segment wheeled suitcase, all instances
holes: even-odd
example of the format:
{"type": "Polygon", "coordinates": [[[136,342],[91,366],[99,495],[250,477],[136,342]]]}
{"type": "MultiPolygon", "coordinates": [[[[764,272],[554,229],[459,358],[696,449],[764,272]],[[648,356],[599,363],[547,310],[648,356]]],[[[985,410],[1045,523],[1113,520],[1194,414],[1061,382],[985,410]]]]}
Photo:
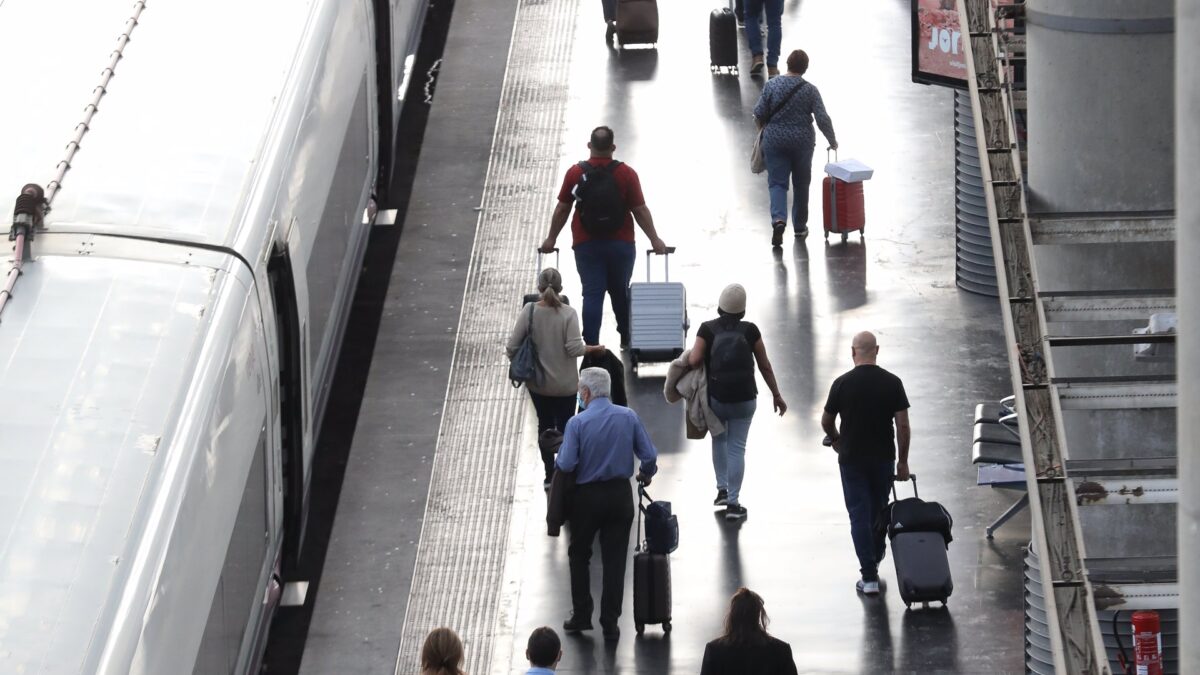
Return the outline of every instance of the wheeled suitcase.
{"type": "Polygon", "coordinates": [[[737,74],[738,59],[737,22],[734,11],[727,7],[723,7],[712,11],[710,15],[709,29],[710,67],[713,72],[720,72],[724,69],[731,74],[737,74]]]}
{"type": "Polygon", "coordinates": [[[677,516],[672,513],[670,502],[654,501],[645,490],[643,486],[639,485],[639,502],[638,506],[640,513],[645,519],[645,543],[644,550],[656,554],[669,554],[675,551],[678,545],[679,535],[677,516]]]}
{"type": "MultiPolygon", "coordinates": [[[[847,240],[849,233],[857,231],[863,238],[865,225],[865,206],[862,180],[847,181],[832,175],[827,175],[822,182],[824,235],[827,241],[830,234],[840,234],[843,242],[847,240]]],[[[831,164],[827,162],[826,171],[829,172],[831,164]]],[[[869,168],[865,176],[870,177],[869,168]]],[[[836,163],[836,151],[833,157],[836,163]]]]}
{"type": "Polygon", "coordinates": [[[658,40],[659,26],[659,16],[657,0],[618,0],[616,19],[616,30],[617,44],[622,47],[631,44],[656,44],[658,40]]]}
{"type": "Polygon", "coordinates": [[[665,633],[671,633],[671,585],[670,560],[667,554],[651,553],[641,535],[641,516],[640,501],[645,492],[639,487],[639,502],[637,544],[633,561],[634,568],[633,579],[633,602],[635,626],[637,634],[643,634],[646,624],[661,624],[665,633]]]}
{"type": "Polygon", "coordinates": [[[676,249],[669,246],[664,256],[664,282],[651,282],[651,250],[647,250],[647,281],[631,283],[629,289],[629,330],[631,365],[635,373],[639,363],[670,361],[683,352],[689,326],[686,309],[686,291],[683,284],[669,281],[669,257],[676,249]]]}
{"type": "MultiPolygon", "coordinates": [[[[535,289],[537,276],[540,275],[543,268],[543,253],[539,247],[536,252],[535,289]]],[[[523,305],[533,302],[537,302],[540,297],[540,293],[536,291],[531,293],[526,293],[523,297],[523,305]]],[[[555,268],[561,271],[560,264],[559,249],[554,247],[553,252],[556,256],[555,261],[555,268]]],[[[559,295],[564,304],[569,304],[568,298],[564,295],[559,295]]]]}
{"type": "MultiPolygon", "coordinates": [[[[912,475],[914,498],[902,500],[896,499],[886,507],[880,519],[880,526],[886,526],[891,545],[901,599],[909,608],[915,603],[941,602],[944,606],[954,589],[947,552],[951,536],[952,519],[942,506],[935,502],[925,502],[917,496],[916,476],[912,475]]],[[[895,499],[895,485],[892,492],[895,499]]]]}

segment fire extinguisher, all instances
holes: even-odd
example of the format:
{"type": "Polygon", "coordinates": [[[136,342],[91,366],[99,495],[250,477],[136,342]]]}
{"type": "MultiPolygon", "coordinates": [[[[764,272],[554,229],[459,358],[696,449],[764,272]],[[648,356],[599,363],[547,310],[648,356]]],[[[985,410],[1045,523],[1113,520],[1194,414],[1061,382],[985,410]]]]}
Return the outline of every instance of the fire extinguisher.
{"type": "MultiPolygon", "coordinates": [[[[1131,623],[1133,642],[1135,671],[1136,675],[1163,675],[1162,656],[1162,643],[1159,614],[1154,611],[1137,611],[1132,614],[1131,623]]],[[[1120,644],[1120,636],[1114,631],[1120,651],[1122,664],[1128,674],[1128,665],[1125,661],[1125,654],[1124,649],[1120,644]]],[[[1114,625],[1117,618],[1114,614],[1114,625]]]]}

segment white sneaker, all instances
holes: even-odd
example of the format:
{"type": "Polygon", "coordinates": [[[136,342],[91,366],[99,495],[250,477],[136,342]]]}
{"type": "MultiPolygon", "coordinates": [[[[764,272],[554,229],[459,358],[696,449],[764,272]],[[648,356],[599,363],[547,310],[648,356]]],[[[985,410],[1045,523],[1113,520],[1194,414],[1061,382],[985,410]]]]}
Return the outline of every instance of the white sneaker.
{"type": "Polygon", "coordinates": [[[865,595],[872,596],[880,594],[880,585],[878,581],[864,581],[860,579],[856,584],[856,590],[865,595]]]}

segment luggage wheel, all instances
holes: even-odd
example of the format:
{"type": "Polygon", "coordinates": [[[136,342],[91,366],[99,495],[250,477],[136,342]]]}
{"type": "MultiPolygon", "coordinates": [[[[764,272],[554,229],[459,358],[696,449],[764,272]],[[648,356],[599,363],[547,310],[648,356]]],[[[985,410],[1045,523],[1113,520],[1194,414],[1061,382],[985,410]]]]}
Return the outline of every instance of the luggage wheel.
{"type": "Polygon", "coordinates": [[[841,238],[842,242],[845,243],[848,241],[848,233],[842,233],[841,238]]]}

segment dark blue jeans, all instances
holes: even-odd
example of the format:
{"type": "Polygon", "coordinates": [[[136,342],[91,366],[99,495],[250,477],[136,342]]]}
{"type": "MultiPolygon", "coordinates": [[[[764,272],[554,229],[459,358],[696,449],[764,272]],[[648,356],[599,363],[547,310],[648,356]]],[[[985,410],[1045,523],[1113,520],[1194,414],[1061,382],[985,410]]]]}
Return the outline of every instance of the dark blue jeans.
{"type": "Polygon", "coordinates": [[[613,311],[616,316],[617,329],[623,339],[627,339],[629,312],[628,289],[636,258],[634,242],[615,240],[593,240],[574,245],[574,251],[577,269],[582,282],[582,331],[584,342],[589,345],[599,344],[599,334],[602,321],[604,294],[608,293],[613,311]]]}
{"type": "Polygon", "coordinates": [[[760,55],[764,54],[760,24],[760,16],[765,12],[767,27],[767,45],[765,57],[766,66],[777,68],[781,50],[781,20],[784,7],[784,0],[745,0],[744,7],[744,21],[748,47],[753,55],[760,55]]]}
{"type": "Polygon", "coordinates": [[[840,469],[845,504],[850,517],[852,539],[860,566],[863,581],[878,581],[878,564],[882,561],[886,548],[885,533],[876,533],[875,524],[882,510],[886,506],[893,481],[894,467],[892,462],[865,465],[841,464],[840,469]]]}
{"type": "Polygon", "coordinates": [[[616,21],[616,10],[617,0],[602,0],[602,5],[605,21],[616,21]]]}
{"type": "Polygon", "coordinates": [[[779,147],[765,146],[764,151],[764,158],[767,170],[771,218],[773,222],[787,222],[789,178],[793,192],[792,225],[796,231],[806,229],[808,220],[808,204],[814,146],[794,147],[779,147]]]}

